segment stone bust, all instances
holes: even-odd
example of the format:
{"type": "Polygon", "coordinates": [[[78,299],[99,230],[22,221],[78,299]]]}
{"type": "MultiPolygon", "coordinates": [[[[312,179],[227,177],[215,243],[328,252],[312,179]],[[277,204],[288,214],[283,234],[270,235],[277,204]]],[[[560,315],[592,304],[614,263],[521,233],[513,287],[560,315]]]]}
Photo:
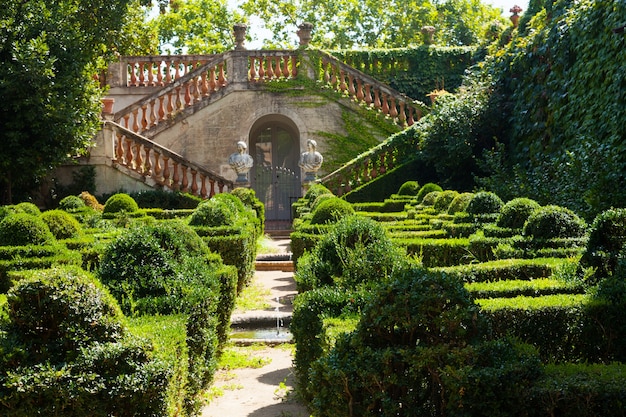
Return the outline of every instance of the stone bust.
{"type": "Polygon", "coordinates": [[[315,150],[317,145],[316,141],[311,139],[307,141],[307,147],[308,151],[301,154],[299,162],[299,166],[302,168],[305,173],[304,181],[314,181],[317,173],[323,162],[323,158],[321,154],[315,150]]]}
{"type": "Polygon", "coordinates": [[[244,141],[238,141],[237,144],[237,151],[229,156],[228,162],[232,169],[236,172],[238,176],[236,182],[248,182],[247,174],[253,165],[253,159],[250,155],[246,153],[247,145],[244,141]]]}

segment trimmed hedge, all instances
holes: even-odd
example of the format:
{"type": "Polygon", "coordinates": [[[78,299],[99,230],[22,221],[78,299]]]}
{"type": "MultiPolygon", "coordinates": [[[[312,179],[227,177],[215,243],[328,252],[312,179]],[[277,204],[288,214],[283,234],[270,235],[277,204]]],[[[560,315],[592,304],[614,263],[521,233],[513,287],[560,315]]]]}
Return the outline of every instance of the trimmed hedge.
{"type": "Polygon", "coordinates": [[[456,239],[395,239],[394,242],[400,246],[406,248],[406,252],[408,256],[414,256],[421,260],[422,264],[426,267],[449,266],[468,263],[473,260],[468,251],[469,240],[465,238],[458,238],[456,239]]]}
{"type": "Polygon", "coordinates": [[[436,269],[467,283],[480,282],[490,282],[512,280],[529,280],[548,277],[552,275],[554,271],[573,261],[561,259],[547,258],[537,258],[535,259],[509,259],[446,267],[436,269]]]}

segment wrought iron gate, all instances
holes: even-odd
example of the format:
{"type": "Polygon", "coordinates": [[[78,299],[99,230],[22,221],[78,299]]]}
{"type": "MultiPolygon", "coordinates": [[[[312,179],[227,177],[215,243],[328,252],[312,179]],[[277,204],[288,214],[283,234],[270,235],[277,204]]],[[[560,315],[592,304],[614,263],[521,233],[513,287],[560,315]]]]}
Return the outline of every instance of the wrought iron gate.
{"type": "Polygon", "coordinates": [[[297,164],[299,153],[299,147],[297,139],[293,138],[289,131],[274,125],[261,130],[256,138],[250,138],[254,148],[254,165],[252,171],[252,186],[257,196],[265,205],[266,221],[290,222],[292,219],[291,204],[297,200],[301,195],[300,169],[297,164]]]}

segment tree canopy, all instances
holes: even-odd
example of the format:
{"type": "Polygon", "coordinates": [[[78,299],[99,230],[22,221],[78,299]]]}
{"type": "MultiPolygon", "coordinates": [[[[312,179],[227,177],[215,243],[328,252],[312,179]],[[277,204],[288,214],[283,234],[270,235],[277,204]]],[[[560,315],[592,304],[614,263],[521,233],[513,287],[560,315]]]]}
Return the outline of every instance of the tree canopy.
{"type": "Polygon", "coordinates": [[[0,61],[3,67],[0,76],[0,138],[2,145],[0,156],[0,187],[2,202],[11,202],[14,189],[27,190],[43,175],[70,156],[85,152],[99,126],[100,102],[101,90],[95,77],[101,64],[110,58],[119,28],[123,26],[129,0],[111,0],[103,3],[83,0],[0,0],[0,61]]]}

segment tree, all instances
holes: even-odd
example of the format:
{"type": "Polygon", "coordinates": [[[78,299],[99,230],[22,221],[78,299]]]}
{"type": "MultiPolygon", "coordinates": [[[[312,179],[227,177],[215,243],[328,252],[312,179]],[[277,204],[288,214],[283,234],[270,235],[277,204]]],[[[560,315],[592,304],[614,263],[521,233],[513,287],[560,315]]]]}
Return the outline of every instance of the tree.
{"type": "Polygon", "coordinates": [[[233,24],[242,22],[242,17],[237,13],[230,11],[226,0],[211,1],[207,0],[171,0],[169,7],[160,7],[161,14],[150,22],[158,35],[162,52],[167,53],[209,54],[222,52],[233,47],[234,43],[232,36],[233,24]]]}
{"type": "Polygon", "coordinates": [[[0,138],[2,145],[0,156],[0,202],[7,203],[12,202],[14,190],[25,190],[32,187],[44,175],[71,156],[82,153],[86,150],[99,126],[100,101],[101,91],[94,75],[98,73],[99,64],[106,62],[115,42],[117,32],[123,24],[129,0],[110,0],[106,2],[96,2],[84,0],[0,0],[0,61],[4,67],[0,77],[0,138]]]}
{"type": "Polygon", "coordinates": [[[434,26],[437,30],[435,37],[436,42],[446,45],[468,45],[483,42],[488,26],[495,20],[502,20],[499,10],[483,4],[478,0],[449,0],[441,2],[428,0],[330,0],[326,2],[319,2],[315,0],[287,0],[283,1],[263,0],[245,0],[241,7],[249,18],[258,17],[273,34],[272,40],[268,42],[268,46],[285,46],[292,42],[290,35],[295,32],[296,26],[306,21],[315,25],[312,42],[316,46],[329,49],[372,48],[393,48],[419,45],[423,43],[422,26],[434,26]]]}

